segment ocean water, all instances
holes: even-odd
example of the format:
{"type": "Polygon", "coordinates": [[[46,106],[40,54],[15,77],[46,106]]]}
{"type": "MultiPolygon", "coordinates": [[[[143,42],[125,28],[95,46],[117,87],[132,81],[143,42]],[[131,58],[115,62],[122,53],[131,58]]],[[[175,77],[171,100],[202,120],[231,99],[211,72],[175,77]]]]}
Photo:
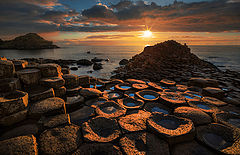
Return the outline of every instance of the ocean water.
{"type": "MultiPolygon", "coordinates": [[[[103,70],[95,71],[94,72],[91,65],[90,67],[85,67],[81,66],[77,71],[71,71],[72,74],[83,75],[88,75],[101,78],[107,78],[111,77],[111,73],[115,68],[119,66],[119,61],[123,59],[129,59],[133,56],[142,52],[144,47],[138,46],[68,46],[57,49],[33,50],[0,50],[0,56],[4,56],[10,59],[33,58],[39,58],[62,59],[71,59],[75,60],[84,59],[91,59],[95,57],[105,59],[109,59],[109,61],[103,61],[103,70]],[[92,52],[89,54],[86,52],[88,51],[92,52]],[[89,71],[93,71],[91,74],[89,71]]],[[[240,71],[240,46],[189,46],[191,49],[191,51],[202,59],[206,60],[214,64],[223,70],[229,69],[231,70],[240,71]]]]}

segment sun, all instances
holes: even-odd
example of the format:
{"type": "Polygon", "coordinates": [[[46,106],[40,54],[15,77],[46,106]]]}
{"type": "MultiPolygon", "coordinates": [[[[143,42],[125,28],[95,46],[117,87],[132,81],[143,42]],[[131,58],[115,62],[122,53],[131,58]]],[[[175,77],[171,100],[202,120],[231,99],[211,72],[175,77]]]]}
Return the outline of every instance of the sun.
{"type": "Polygon", "coordinates": [[[145,32],[144,30],[142,37],[146,37],[147,38],[152,37],[152,32],[150,30],[146,30],[145,32]]]}

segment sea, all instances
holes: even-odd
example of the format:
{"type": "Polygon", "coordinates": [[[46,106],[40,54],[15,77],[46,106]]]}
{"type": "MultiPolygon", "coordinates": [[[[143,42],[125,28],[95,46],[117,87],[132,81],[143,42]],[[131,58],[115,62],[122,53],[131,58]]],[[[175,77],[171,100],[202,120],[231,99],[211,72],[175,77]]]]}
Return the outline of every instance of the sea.
{"type": "MultiPolygon", "coordinates": [[[[77,71],[70,70],[72,74],[81,75],[87,75],[100,78],[104,78],[108,79],[113,75],[113,71],[119,66],[119,61],[123,59],[129,59],[133,57],[133,56],[142,52],[145,46],[66,46],[58,49],[31,50],[0,50],[0,56],[4,56],[9,59],[34,58],[64,59],[78,60],[81,59],[92,59],[95,57],[104,59],[108,59],[110,61],[102,61],[103,69],[97,71],[93,71],[92,66],[86,67],[80,65],[77,71]]],[[[240,72],[240,45],[232,46],[213,46],[194,45],[190,46],[191,52],[195,54],[200,58],[210,62],[217,66],[220,69],[224,71],[227,69],[236,71],[240,72]]],[[[72,67],[78,65],[73,65],[72,67]]]]}

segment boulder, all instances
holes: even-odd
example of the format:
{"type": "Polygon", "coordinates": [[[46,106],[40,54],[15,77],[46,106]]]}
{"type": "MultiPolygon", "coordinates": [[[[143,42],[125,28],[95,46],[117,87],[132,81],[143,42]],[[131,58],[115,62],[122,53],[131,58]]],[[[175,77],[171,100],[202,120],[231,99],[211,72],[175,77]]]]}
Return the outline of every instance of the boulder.
{"type": "Polygon", "coordinates": [[[12,114],[8,116],[2,117],[1,116],[0,122],[0,126],[10,126],[17,123],[22,121],[26,119],[27,117],[28,110],[22,110],[24,111],[20,111],[12,114]]]}
{"type": "Polygon", "coordinates": [[[179,107],[174,110],[174,115],[180,117],[189,118],[187,119],[193,120],[191,121],[195,124],[193,125],[197,125],[210,124],[212,120],[210,116],[204,112],[198,109],[193,108],[189,107],[179,107]]]}
{"type": "Polygon", "coordinates": [[[19,79],[15,78],[3,78],[5,79],[0,79],[0,93],[3,93],[10,92],[14,91],[18,89],[19,90],[21,89],[21,85],[19,79]]]}
{"type": "Polygon", "coordinates": [[[1,141],[0,142],[0,146],[1,154],[8,155],[18,154],[19,155],[26,155],[26,154],[30,155],[34,155],[38,154],[37,144],[36,139],[33,135],[28,135],[30,136],[21,136],[5,140],[1,141]]]}
{"type": "Polygon", "coordinates": [[[15,68],[13,63],[11,62],[13,61],[5,60],[0,60],[0,79],[5,78],[9,78],[13,77],[13,76],[15,72],[15,68]]]}
{"type": "Polygon", "coordinates": [[[41,77],[41,74],[39,69],[22,69],[24,70],[17,71],[17,75],[21,82],[24,84],[29,86],[30,85],[37,85],[41,77]]]}
{"type": "Polygon", "coordinates": [[[64,86],[65,82],[65,80],[63,78],[59,77],[51,77],[47,78],[44,78],[40,79],[40,85],[52,88],[57,89],[63,86],[64,86]]]}
{"type": "Polygon", "coordinates": [[[47,116],[51,115],[64,114],[66,112],[65,105],[65,101],[63,99],[56,97],[51,97],[35,103],[32,105],[31,106],[29,110],[29,114],[31,118],[40,118],[40,117],[45,115],[47,116]]]}
{"type": "Polygon", "coordinates": [[[37,134],[39,130],[37,125],[35,124],[24,124],[26,125],[22,125],[17,127],[10,130],[9,130],[1,135],[0,140],[3,140],[12,138],[20,136],[35,135],[37,134]]]}
{"type": "Polygon", "coordinates": [[[82,142],[81,137],[80,127],[73,125],[66,126],[60,127],[59,127],[47,130],[44,131],[39,137],[39,150],[40,150],[42,154],[54,155],[69,154],[76,150],[82,142]]]}
{"type": "Polygon", "coordinates": [[[94,63],[93,68],[93,70],[99,70],[103,69],[102,64],[100,63],[94,63]]]}
{"type": "Polygon", "coordinates": [[[120,145],[122,149],[125,154],[139,154],[158,155],[170,155],[168,143],[163,140],[158,138],[158,137],[153,134],[146,132],[138,132],[136,133],[131,133],[124,135],[125,136],[120,139],[120,145]]]}
{"type": "Polygon", "coordinates": [[[61,66],[56,64],[42,64],[38,65],[39,70],[40,69],[42,77],[61,77],[62,75],[61,70],[61,66]]]}
{"type": "Polygon", "coordinates": [[[90,66],[94,63],[89,60],[85,59],[82,59],[77,61],[77,65],[88,66],[90,66]]]}
{"type": "Polygon", "coordinates": [[[71,74],[66,74],[62,76],[64,77],[63,78],[65,81],[65,86],[67,89],[70,88],[75,88],[79,86],[79,79],[77,75],[71,74]]]}
{"type": "Polygon", "coordinates": [[[18,91],[17,89],[17,91],[7,94],[1,97],[0,98],[0,116],[3,117],[7,116],[20,111],[25,110],[28,105],[28,93],[22,91],[18,91]]]}
{"type": "Polygon", "coordinates": [[[84,140],[88,141],[89,142],[111,142],[120,137],[121,132],[118,125],[117,121],[115,119],[111,119],[103,117],[96,117],[89,120],[89,121],[82,124],[82,129],[84,140]]]}

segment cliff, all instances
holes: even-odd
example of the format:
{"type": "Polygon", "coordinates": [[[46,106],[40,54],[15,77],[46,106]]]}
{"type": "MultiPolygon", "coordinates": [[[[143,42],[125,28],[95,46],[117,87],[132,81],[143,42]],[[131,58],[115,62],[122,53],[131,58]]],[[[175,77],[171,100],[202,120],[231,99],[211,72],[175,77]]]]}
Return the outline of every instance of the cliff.
{"type": "Polygon", "coordinates": [[[54,46],[52,41],[48,41],[43,38],[37,34],[35,33],[28,33],[28,34],[21,36],[14,38],[16,39],[4,41],[3,42],[0,38],[0,49],[11,49],[26,50],[43,49],[48,49],[59,48],[59,47],[55,45],[54,46]]]}

